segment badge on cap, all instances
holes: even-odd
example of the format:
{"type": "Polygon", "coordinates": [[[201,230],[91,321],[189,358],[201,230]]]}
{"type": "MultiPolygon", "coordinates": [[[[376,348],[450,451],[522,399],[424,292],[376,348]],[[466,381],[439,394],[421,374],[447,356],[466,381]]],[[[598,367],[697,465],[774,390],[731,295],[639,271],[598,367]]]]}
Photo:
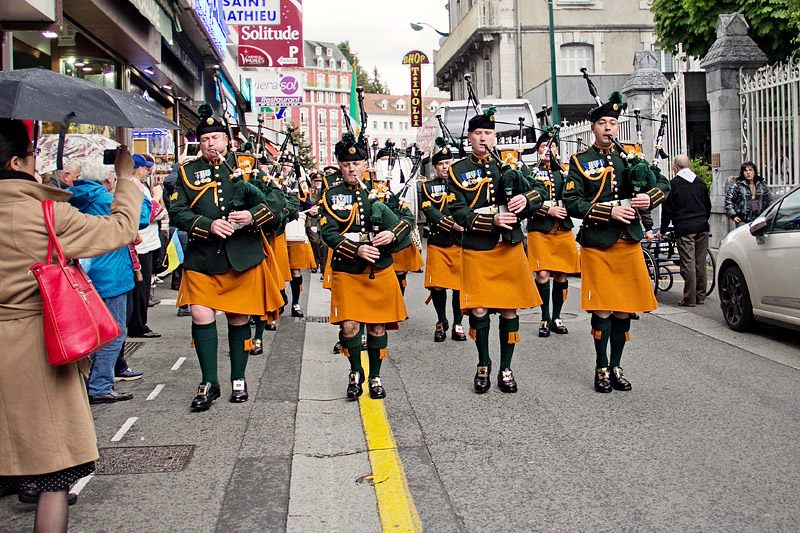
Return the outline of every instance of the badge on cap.
{"type": "Polygon", "coordinates": [[[210,117],[206,119],[206,124],[209,125],[213,125],[214,121],[214,119],[210,117]]]}
{"type": "Polygon", "coordinates": [[[348,149],[348,153],[352,155],[354,155],[356,153],[356,149],[355,147],[351,147],[348,149]]]}
{"type": "Polygon", "coordinates": [[[442,149],[441,153],[443,154],[447,154],[449,153],[448,149],[444,148],[445,149],[442,149]]]}
{"type": "Polygon", "coordinates": [[[615,103],[613,105],[613,109],[616,111],[620,110],[619,109],[619,105],[615,103]]]}

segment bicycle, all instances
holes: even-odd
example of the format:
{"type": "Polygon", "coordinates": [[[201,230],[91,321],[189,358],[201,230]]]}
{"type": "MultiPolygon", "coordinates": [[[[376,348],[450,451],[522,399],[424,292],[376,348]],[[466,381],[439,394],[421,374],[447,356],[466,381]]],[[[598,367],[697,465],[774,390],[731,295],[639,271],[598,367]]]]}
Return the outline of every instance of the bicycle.
{"type": "MultiPolygon", "coordinates": [[[[654,295],[659,291],[669,291],[674,285],[674,276],[680,274],[680,260],[673,230],[669,230],[663,233],[663,240],[643,241],[642,246],[644,258],[653,287],[654,295]]],[[[715,286],[716,274],[716,262],[710,249],[706,253],[706,297],[712,294],[715,286]]]]}

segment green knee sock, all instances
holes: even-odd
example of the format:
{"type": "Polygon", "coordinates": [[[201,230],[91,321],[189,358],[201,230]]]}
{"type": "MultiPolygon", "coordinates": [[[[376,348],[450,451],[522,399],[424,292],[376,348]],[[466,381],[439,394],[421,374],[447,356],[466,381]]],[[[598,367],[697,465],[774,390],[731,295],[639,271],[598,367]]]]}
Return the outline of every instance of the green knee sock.
{"type": "Polygon", "coordinates": [[[592,332],[596,353],[596,368],[603,368],[608,366],[608,342],[610,334],[611,324],[611,317],[602,318],[593,313],[591,318],[592,332]]]}
{"type": "Polygon", "coordinates": [[[202,377],[202,381],[218,385],[217,364],[218,338],[217,333],[216,322],[212,322],[211,324],[199,325],[192,323],[191,331],[194,345],[198,358],[201,369],[202,377]]]}
{"type": "Polygon", "coordinates": [[[255,330],[253,336],[253,340],[263,340],[263,335],[267,321],[261,320],[261,317],[255,317],[255,330]]]}
{"type": "Polygon", "coordinates": [[[360,333],[353,337],[345,337],[340,330],[339,337],[343,353],[349,360],[351,371],[363,371],[361,361],[361,335],[360,333]]]}
{"type": "Polygon", "coordinates": [[[460,291],[456,290],[452,290],[452,301],[453,323],[455,325],[461,325],[463,316],[461,311],[460,302],[460,291]]]}
{"type": "Polygon", "coordinates": [[[620,366],[623,351],[626,343],[629,339],[629,335],[631,319],[629,317],[623,319],[612,315],[611,320],[610,346],[611,366],[620,366]]]}
{"type": "Polygon", "coordinates": [[[369,378],[379,377],[382,360],[387,356],[388,336],[385,332],[383,336],[373,336],[368,334],[367,339],[369,366],[370,364],[369,378]]]}
{"type": "Polygon", "coordinates": [[[515,317],[511,319],[500,317],[499,322],[499,330],[501,358],[500,369],[510,369],[511,362],[514,352],[515,345],[519,340],[519,317],[515,317]]]}
{"type": "Polygon", "coordinates": [[[478,353],[479,363],[483,365],[491,365],[491,359],[489,353],[489,346],[490,316],[488,313],[482,317],[476,317],[472,314],[469,315],[470,335],[475,342],[478,353]]]}
{"type": "Polygon", "coordinates": [[[433,304],[437,314],[437,318],[438,322],[445,323],[447,322],[446,308],[446,304],[447,298],[446,290],[439,289],[439,290],[434,289],[430,291],[433,304]]]}
{"type": "Polygon", "coordinates": [[[245,372],[248,360],[248,351],[246,345],[250,339],[250,329],[249,324],[237,325],[228,324],[228,340],[230,353],[231,367],[231,381],[245,378],[245,372]]]}
{"type": "Polygon", "coordinates": [[[548,280],[547,282],[542,284],[537,281],[536,284],[538,291],[543,302],[541,306],[541,319],[547,321],[545,320],[550,320],[550,281],[548,280]]]}
{"type": "Polygon", "coordinates": [[[560,314],[564,303],[567,299],[568,281],[560,282],[554,280],[552,294],[553,308],[552,317],[553,319],[560,318],[560,314]]]}

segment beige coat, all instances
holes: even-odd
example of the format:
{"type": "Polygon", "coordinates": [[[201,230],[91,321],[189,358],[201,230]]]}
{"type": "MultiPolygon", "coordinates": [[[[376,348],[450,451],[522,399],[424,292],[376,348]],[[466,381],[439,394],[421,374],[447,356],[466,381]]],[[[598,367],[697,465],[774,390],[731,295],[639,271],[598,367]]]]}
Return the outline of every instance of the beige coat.
{"type": "Polygon", "coordinates": [[[72,364],[56,367],[49,365],[44,345],[40,295],[36,278],[27,272],[33,263],[45,261],[48,239],[41,204],[42,199],[54,199],[54,216],[56,233],[67,258],[80,258],[98,256],[127,245],[135,238],[143,193],[132,183],[122,179],[118,184],[110,216],[84,215],[67,203],[71,193],[21,179],[2,179],[0,183],[0,218],[4,226],[0,236],[0,386],[0,476],[50,473],[95,460],[98,456],[95,431],[84,382],[89,365],[88,358],[72,364]]]}

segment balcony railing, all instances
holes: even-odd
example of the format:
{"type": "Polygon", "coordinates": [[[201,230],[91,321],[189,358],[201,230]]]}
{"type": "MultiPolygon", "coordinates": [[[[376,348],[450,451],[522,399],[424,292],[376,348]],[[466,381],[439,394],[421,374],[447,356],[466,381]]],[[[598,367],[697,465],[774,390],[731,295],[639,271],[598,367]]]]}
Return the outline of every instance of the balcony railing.
{"type": "Polygon", "coordinates": [[[451,32],[449,37],[446,38],[439,50],[434,52],[434,57],[435,65],[439,68],[446,66],[466,43],[473,38],[475,32],[480,29],[494,26],[496,24],[495,7],[496,2],[491,0],[480,0],[474,3],[472,7],[451,32]]]}

